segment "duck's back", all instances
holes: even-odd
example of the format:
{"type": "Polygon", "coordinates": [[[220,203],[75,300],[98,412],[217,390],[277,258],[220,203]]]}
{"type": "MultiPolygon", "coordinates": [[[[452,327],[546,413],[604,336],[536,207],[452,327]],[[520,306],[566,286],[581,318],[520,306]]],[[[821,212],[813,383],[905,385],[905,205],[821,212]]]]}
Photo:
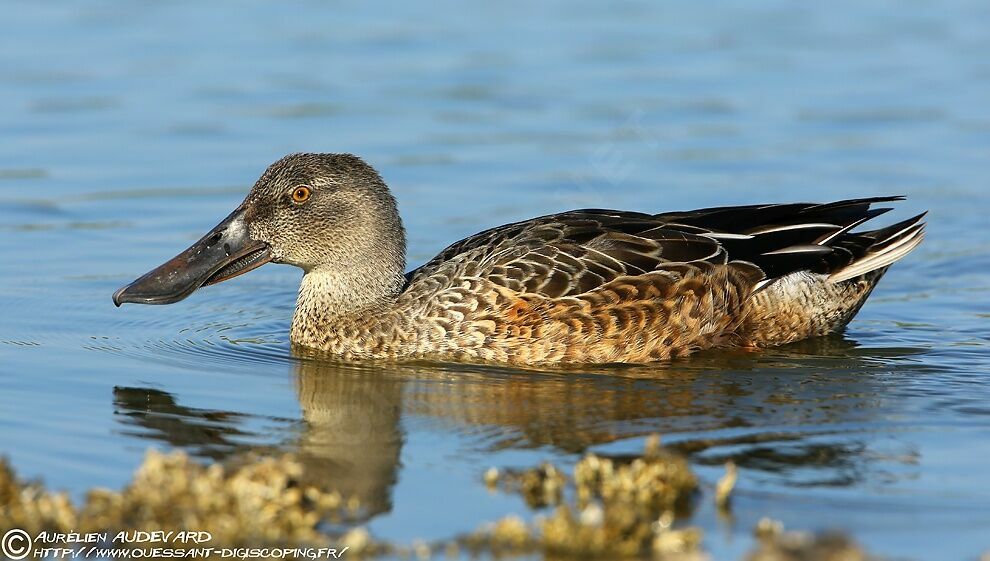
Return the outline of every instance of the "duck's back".
{"type": "Polygon", "coordinates": [[[820,204],[761,205],[717,208],[657,215],[594,209],[555,214],[488,230],[449,246],[427,264],[408,274],[408,285],[397,305],[406,334],[389,356],[526,364],[649,362],[717,346],[772,346],[838,330],[852,318],[887,267],[916,246],[923,235],[921,216],[879,230],[851,233],[852,229],[889,209],[871,209],[871,204],[900,198],[875,198],[820,204]]]}

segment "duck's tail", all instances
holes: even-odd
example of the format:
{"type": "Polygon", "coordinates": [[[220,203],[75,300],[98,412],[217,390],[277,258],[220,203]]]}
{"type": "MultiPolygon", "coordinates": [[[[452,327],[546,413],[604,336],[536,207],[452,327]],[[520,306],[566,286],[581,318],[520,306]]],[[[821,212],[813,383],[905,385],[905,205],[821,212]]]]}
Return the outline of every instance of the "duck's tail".
{"type": "Polygon", "coordinates": [[[738,333],[751,345],[760,347],[778,345],[820,335],[837,332],[845,327],[858,312],[890,265],[905,256],[922,241],[924,233],[923,214],[878,230],[855,233],[848,232],[854,225],[823,241],[823,245],[847,252],[848,263],[825,274],[808,271],[798,271],[776,279],[753,294],[749,303],[749,309],[738,333]]]}
{"type": "Polygon", "coordinates": [[[834,244],[839,247],[846,245],[856,246],[863,254],[843,268],[834,271],[827,277],[831,283],[839,283],[879,269],[887,267],[905,256],[919,245],[924,237],[925,224],[921,221],[927,213],[923,213],[906,220],[881,229],[848,235],[847,239],[839,238],[834,244]]]}

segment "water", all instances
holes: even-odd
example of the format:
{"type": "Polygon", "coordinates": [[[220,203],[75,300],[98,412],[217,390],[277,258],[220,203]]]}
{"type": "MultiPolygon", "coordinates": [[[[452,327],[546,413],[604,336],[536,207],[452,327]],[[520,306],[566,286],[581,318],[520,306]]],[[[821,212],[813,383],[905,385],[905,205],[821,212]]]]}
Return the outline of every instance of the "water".
{"type": "Polygon", "coordinates": [[[730,458],[742,467],[732,520],[719,519],[706,498],[689,521],[706,529],[705,547],[717,558],[737,557],[751,546],[750,529],[764,515],[796,529],[844,529],[878,555],[923,559],[971,559],[990,546],[990,488],[985,484],[990,445],[990,239],[986,214],[990,206],[990,10],[984,2],[795,4],[769,1],[700,7],[641,2],[395,4],[386,9],[307,2],[50,3],[14,1],[0,20],[0,294],[0,449],[22,474],[79,496],[90,486],[121,487],[150,446],[219,459],[246,449],[284,449],[304,454],[310,470],[373,504],[365,522],[377,537],[399,541],[445,538],[524,508],[520,499],[486,492],[480,476],[489,466],[524,467],[549,459],[568,467],[586,451],[618,455],[641,450],[646,435],[656,432],[688,455],[709,487],[730,458]],[[297,359],[289,350],[287,331],[299,272],[272,265],[168,307],[112,307],[111,292],[186,246],[229,212],[268,163],[290,151],[355,151],[377,166],[394,189],[410,235],[410,263],[417,266],[453,240],[493,225],[568,208],[596,206],[659,211],[727,204],[906,194],[899,218],[931,208],[928,240],[892,269],[846,334],[759,354],[709,353],[666,366],[563,374],[447,366],[360,367],[297,359]]]}

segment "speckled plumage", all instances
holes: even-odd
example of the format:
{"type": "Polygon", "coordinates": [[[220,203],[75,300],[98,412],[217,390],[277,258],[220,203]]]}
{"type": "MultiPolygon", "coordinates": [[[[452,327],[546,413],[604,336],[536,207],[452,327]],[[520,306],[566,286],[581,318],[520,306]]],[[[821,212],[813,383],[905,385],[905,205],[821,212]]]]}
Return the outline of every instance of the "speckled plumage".
{"type": "Polygon", "coordinates": [[[333,273],[310,272],[304,277],[291,330],[292,342],[351,359],[426,359],[532,365],[659,361],[713,347],[765,347],[840,330],[854,315],[886,269],[885,265],[849,279],[833,283],[828,277],[861,260],[892,237],[917,245],[921,237],[920,216],[882,230],[850,235],[850,228],[884,211],[870,208],[871,203],[894,200],[886,198],[830,203],[735,207],[656,215],[606,210],[578,210],[497,227],[453,244],[423,266],[407,274],[405,287],[370,306],[344,313],[322,303],[322,296],[340,283],[333,273]]]}
{"type": "MultiPolygon", "coordinates": [[[[851,231],[889,209],[871,207],[900,197],[848,200],[825,204],[755,205],[658,214],[591,209],[554,214],[487,230],[451,245],[427,263],[405,275],[405,235],[394,199],[380,176],[359,158],[345,154],[294,154],[271,165],[236,212],[201,242],[207,248],[242,222],[248,226],[248,247],[264,246],[243,269],[232,257],[205,284],[222,281],[262,263],[261,256],[305,270],[291,327],[291,342],[349,359],[468,361],[519,365],[641,363],[680,357],[700,349],[737,347],[756,348],[782,344],[842,329],[853,317],[889,266],[917,246],[923,238],[922,215],[874,231],[851,231]],[[290,194],[302,184],[313,191],[310,199],[294,202],[290,194]]],[[[150,274],[115,294],[115,302],[170,303],[192,291],[167,285],[156,301],[161,275],[150,274]]],[[[163,266],[165,271],[182,264],[183,254],[163,266]]]]}

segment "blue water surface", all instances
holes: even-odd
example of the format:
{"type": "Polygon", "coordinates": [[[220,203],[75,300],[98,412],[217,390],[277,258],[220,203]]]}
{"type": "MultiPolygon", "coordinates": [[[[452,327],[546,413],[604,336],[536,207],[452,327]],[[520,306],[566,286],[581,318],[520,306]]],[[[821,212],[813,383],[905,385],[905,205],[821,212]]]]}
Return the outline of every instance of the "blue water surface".
{"type": "Polygon", "coordinates": [[[974,559],[990,546],[990,340],[990,4],[981,1],[668,3],[650,2],[462,2],[351,4],[300,1],[52,2],[6,2],[0,32],[0,447],[19,473],[80,497],[91,486],[122,487],[148,448],[182,449],[203,459],[221,459],[251,449],[286,449],[306,456],[311,469],[368,505],[365,524],[376,537],[402,542],[448,538],[510,513],[528,514],[520,498],[488,493],[480,476],[489,467],[527,467],[547,459],[568,467],[587,451],[618,455],[639,451],[652,432],[688,455],[707,486],[689,522],[705,529],[705,548],[717,559],[739,557],[752,546],[751,529],[765,515],[796,529],[845,531],[876,555],[913,559],[974,559]],[[566,374],[445,366],[349,367],[293,357],[287,333],[299,271],[272,265],[168,307],[112,306],[112,291],[187,246],[232,209],[269,162],[294,151],[344,151],[359,154],[379,169],[398,198],[410,239],[410,266],[418,265],[450,242],[493,225],[575,207],[606,207],[655,212],[708,206],[903,194],[897,218],[931,209],[926,243],[890,271],[846,334],[758,354],[715,353],[651,368],[566,374]],[[731,519],[717,516],[710,489],[731,458],[742,469],[731,519]]]}

